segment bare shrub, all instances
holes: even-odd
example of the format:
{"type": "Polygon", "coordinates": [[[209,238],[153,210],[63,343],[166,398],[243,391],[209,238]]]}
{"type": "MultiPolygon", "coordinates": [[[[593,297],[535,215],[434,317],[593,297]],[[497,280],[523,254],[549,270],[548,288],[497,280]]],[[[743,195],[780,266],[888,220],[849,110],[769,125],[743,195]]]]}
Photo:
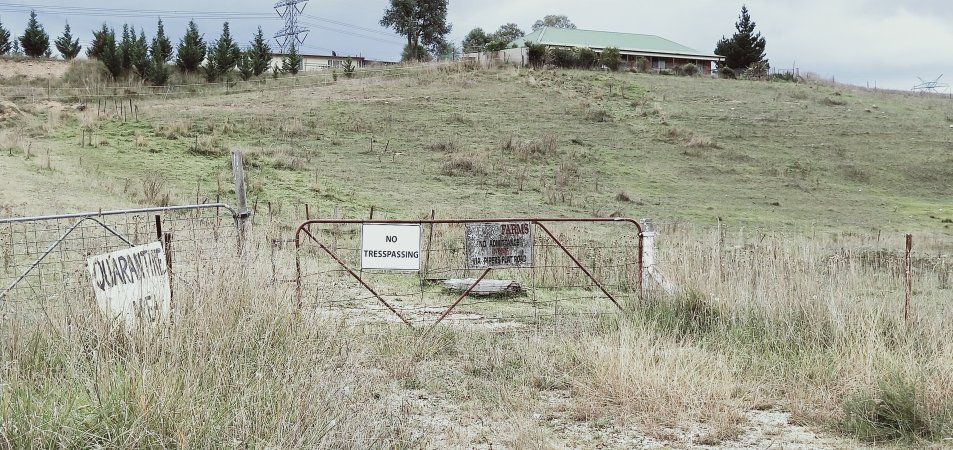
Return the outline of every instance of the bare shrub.
{"type": "Polygon", "coordinates": [[[586,119],[593,122],[604,123],[612,121],[612,117],[610,113],[606,110],[601,108],[591,108],[586,111],[586,119]]]}
{"type": "Polygon", "coordinates": [[[455,154],[450,156],[440,169],[442,174],[448,176],[486,175],[488,173],[485,165],[485,161],[479,155],[469,154],[455,154]]]}
{"type": "Polygon", "coordinates": [[[180,137],[187,137],[191,135],[192,121],[188,119],[177,119],[167,123],[153,124],[153,130],[156,135],[172,140],[178,139],[180,137]]]}
{"type": "Polygon", "coordinates": [[[198,137],[191,151],[193,153],[197,155],[214,157],[224,155],[228,153],[228,149],[218,135],[204,135],[198,137]]]}
{"type": "Polygon", "coordinates": [[[455,152],[458,148],[457,144],[452,140],[448,140],[446,141],[441,141],[430,144],[428,148],[433,151],[437,151],[449,153],[455,152]]]}
{"type": "Polygon", "coordinates": [[[691,149],[716,149],[720,148],[716,141],[712,138],[703,136],[693,135],[687,142],[686,146],[691,149]]]}
{"type": "Polygon", "coordinates": [[[170,194],[166,189],[166,180],[161,175],[153,173],[145,177],[142,182],[144,203],[151,205],[162,207],[169,206],[171,202],[170,198],[170,194]]]}
{"type": "Polygon", "coordinates": [[[616,194],[615,199],[616,201],[623,202],[631,202],[631,198],[630,197],[626,192],[622,191],[620,191],[620,192],[616,194]]]}

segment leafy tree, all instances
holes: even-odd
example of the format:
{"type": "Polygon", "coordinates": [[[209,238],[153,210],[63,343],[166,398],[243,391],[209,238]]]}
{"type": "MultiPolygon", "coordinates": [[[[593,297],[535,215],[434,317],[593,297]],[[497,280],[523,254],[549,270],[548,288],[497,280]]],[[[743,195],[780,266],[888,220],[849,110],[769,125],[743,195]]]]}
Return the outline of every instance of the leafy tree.
{"type": "Polygon", "coordinates": [[[419,44],[412,48],[409,44],[404,46],[401,57],[401,61],[428,61],[432,60],[432,56],[427,48],[419,44]]]}
{"type": "Polygon", "coordinates": [[[258,76],[265,72],[271,64],[272,54],[272,50],[264,38],[260,25],[256,34],[252,42],[248,51],[252,69],[253,76],[258,76]]]}
{"type": "Polygon", "coordinates": [[[501,26],[491,37],[492,40],[503,41],[509,44],[525,35],[524,31],[519,28],[515,23],[508,23],[501,26]]]}
{"type": "Polygon", "coordinates": [[[490,41],[490,36],[481,28],[474,28],[466,35],[462,43],[463,52],[482,52],[490,41]]]}
{"type": "Polygon", "coordinates": [[[394,29],[398,33],[407,37],[407,43],[404,48],[403,61],[420,61],[426,59],[420,49],[435,49],[451,31],[451,24],[447,22],[447,12],[448,0],[390,0],[390,5],[380,22],[381,26],[394,29]]]}
{"type": "Polygon", "coordinates": [[[151,62],[149,55],[149,48],[146,37],[143,30],[140,30],[140,34],[138,38],[135,37],[134,30],[131,34],[133,38],[130,48],[130,57],[133,67],[138,75],[143,79],[147,79],[151,62]]]}
{"type": "Polygon", "coordinates": [[[546,46],[542,44],[536,44],[528,41],[524,44],[527,49],[527,58],[529,63],[532,67],[537,69],[543,66],[546,62],[548,50],[546,46]]]}
{"type": "Polygon", "coordinates": [[[455,60],[457,56],[461,53],[459,49],[454,42],[444,41],[438,45],[434,52],[439,60],[450,61],[455,60]]]}
{"type": "Polygon", "coordinates": [[[63,33],[59,38],[54,41],[54,44],[65,60],[72,60],[78,55],[81,49],[78,38],[74,39],[71,33],[69,24],[67,22],[63,33]]]}
{"type": "Polygon", "coordinates": [[[23,34],[19,39],[21,45],[24,53],[28,56],[34,58],[42,56],[50,50],[49,36],[45,31],[42,25],[38,23],[36,12],[31,10],[30,17],[27,27],[23,34]]]}
{"type": "Polygon", "coordinates": [[[159,60],[166,62],[170,61],[173,55],[173,47],[170,39],[165,35],[163,22],[161,19],[158,20],[156,36],[152,39],[149,58],[154,61],[159,60]]]}
{"type": "Polygon", "coordinates": [[[730,39],[724,37],[716,44],[715,54],[726,57],[723,66],[733,69],[745,69],[756,63],[769,62],[765,58],[765,52],[766,42],[759,32],[755,32],[756,23],[752,21],[746,6],[743,6],[738,21],[735,25],[736,31],[730,39]]]}
{"type": "Polygon", "coordinates": [[[242,52],[237,64],[238,69],[240,78],[244,81],[248,81],[254,75],[254,63],[252,54],[252,49],[242,52]]]}
{"type": "Polygon", "coordinates": [[[214,68],[218,76],[226,75],[234,69],[241,56],[241,51],[238,45],[234,41],[230,33],[228,21],[223,24],[222,35],[209,46],[208,55],[208,59],[210,63],[214,60],[214,68]]]}
{"type": "Polygon", "coordinates": [[[4,28],[0,22],[0,55],[4,55],[10,52],[12,48],[12,45],[9,31],[4,28]]]}
{"type": "Polygon", "coordinates": [[[617,71],[621,64],[621,56],[618,48],[613,47],[609,47],[604,49],[600,56],[600,62],[609,69],[613,71],[617,71]]]}
{"type": "Polygon", "coordinates": [[[536,30],[543,27],[550,27],[572,29],[577,29],[576,25],[572,23],[566,15],[546,15],[543,19],[537,20],[532,27],[532,30],[536,30]]]}
{"type": "Polygon", "coordinates": [[[176,64],[181,71],[187,73],[191,73],[197,71],[206,56],[206,45],[194,21],[190,21],[186,33],[180,41],[177,47],[176,64]]]}
{"type": "Polygon", "coordinates": [[[282,65],[282,71],[288,73],[295,75],[302,69],[302,59],[297,50],[296,42],[292,41],[287,54],[284,59],[282,65]]]}
{"type": "Polygon", "coordinates": [[[577,64],[579,68],[584,69],[591,69],[596,66],[599,61],[599,56],[596,52],[589,48],[583,48],[577,49],[577,64]]]}

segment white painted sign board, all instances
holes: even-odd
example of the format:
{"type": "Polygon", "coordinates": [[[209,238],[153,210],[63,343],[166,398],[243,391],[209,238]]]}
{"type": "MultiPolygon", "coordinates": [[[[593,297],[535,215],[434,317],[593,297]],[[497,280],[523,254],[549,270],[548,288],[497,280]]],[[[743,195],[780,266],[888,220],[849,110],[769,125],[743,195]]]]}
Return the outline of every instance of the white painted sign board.
{"type": "Polygon", "coordinates": [[[88,258],[87,265],[99,307],[108,317],[125,322],[129,326],[152,323],[167,319],[171,312],[171,292],[164,249],[159,242],[148,244],[88,258]]]}
{"type": "Polygon", "coordinates": [[[467,267],[474,268],[530,267],[533,263],[533,225],[529,222],[510,222],[506,223],[472,223],[466,225],[466,249],[467,267]]]}
{"type": "Polygon", "coordinates": [[[363,224],[361,242],[361,270],[414,271],[420,271],[420,252],[421,226],[417,224],[405,225],[401,224],[363,224]]]}

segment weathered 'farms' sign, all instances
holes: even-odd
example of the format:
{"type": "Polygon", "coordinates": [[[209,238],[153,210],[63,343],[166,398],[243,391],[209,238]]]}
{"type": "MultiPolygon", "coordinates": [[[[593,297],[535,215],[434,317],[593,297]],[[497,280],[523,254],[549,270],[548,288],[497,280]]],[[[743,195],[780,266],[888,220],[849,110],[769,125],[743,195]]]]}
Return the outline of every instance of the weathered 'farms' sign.
{"type": "Polygon", "coordinates": [[[420,271],[420,232],[421,228],[419,224],[409,225],[387,224],[362,224],[361,251],[361,270],[420,271]]]}
{"type": "Polygon", "coordinates": [[[93,285],[97,302],[102,311],[109,317],[123,321],[130,325],[153,323],[169,317],[171,309],[171,296],[165,252],[159,242],[148,244],[88,258],[87,266],[93,285]]]}
{"type": "Polygon", "coordinates": [[[532,224],[528,222],[514,222],[512,223],[474,223],[466,225],[466,254],[468,267],[473,268],[527,267],[533,265],[533,245],[532,224]]]}

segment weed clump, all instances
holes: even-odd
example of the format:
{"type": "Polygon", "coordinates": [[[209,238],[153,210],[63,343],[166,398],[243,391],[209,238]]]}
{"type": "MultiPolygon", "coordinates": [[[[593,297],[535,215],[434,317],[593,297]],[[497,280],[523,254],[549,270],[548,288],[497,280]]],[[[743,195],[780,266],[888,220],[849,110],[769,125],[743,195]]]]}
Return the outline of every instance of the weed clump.
{"type": "Polygon", "coordinates": [[[864,441],[873,443],[896,442],[913,442],[921,439],[934,440],[941,438],[953,431],[953,404],[939,411],[928,411],[922,404],[923,399],[918,392],[914,383],[900,375],[894,375],[881,381],[873,393],[861,393],[847,399],[843,404],[845,416],[843,427],[845,431],[864,441]]]}

